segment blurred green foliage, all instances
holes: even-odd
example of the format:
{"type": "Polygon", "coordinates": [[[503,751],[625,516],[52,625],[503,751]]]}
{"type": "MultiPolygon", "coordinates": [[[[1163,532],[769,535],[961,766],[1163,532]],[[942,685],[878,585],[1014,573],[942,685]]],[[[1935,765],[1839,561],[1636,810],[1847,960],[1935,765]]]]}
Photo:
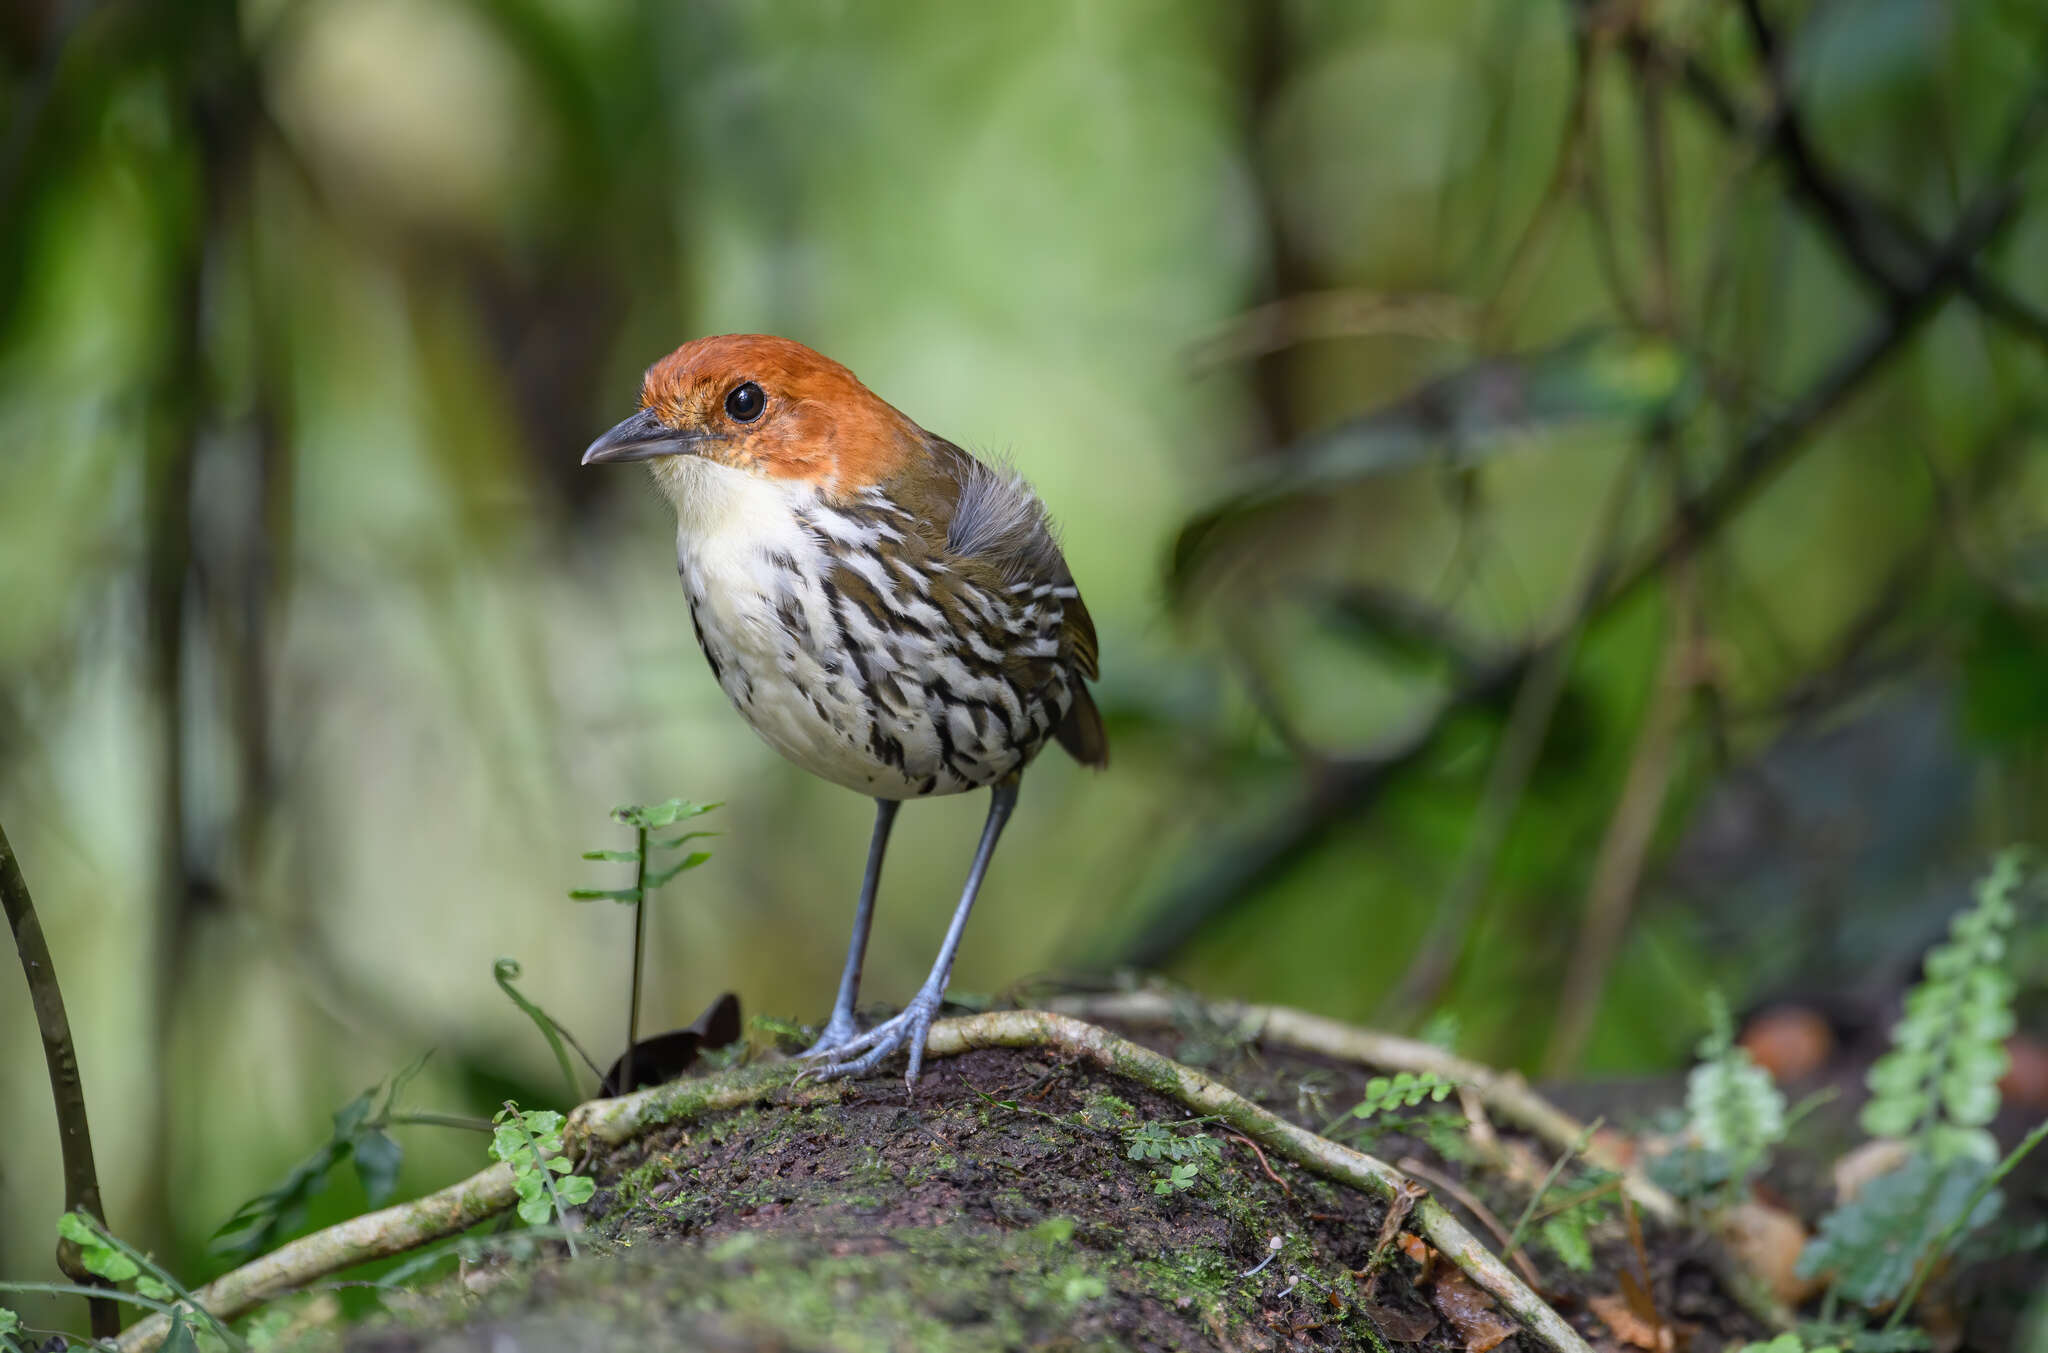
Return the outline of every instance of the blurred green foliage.
{"type": "MultiPolygon", "coordinates": [[[[624,908],[560,915],[589,807],[681,787],[728,803],[720,866],[654,922],[650,1001],[681,1021],[719,990],[807,1019],[823,1011],[849,925],[868,806],[783,765],[733,717],[693,648],[661,505],[624,477],[579,475],[579,450],[632,404],[641,367],[690,335],[780,331],[831,353],[935,432],[1012,456],[1049,501],[1100,628],[1115,770],[1039,765],[960,957],[963,990],[1138,955],[1207,990],[1408,1026],[1453,1011],[1468,1055],[1560,1070],[1677,1067],[1696,1038],[1700,992],[1911,970],[1990,844],[2048,835],[2048,420],[2048,217],[2039,144],[2048,14],[2030,0],[1818,0],[1059,2],[988,6],[560,0],[28,0],[0,25],[0,802],[69,985],[113,1224],[195,1277],[221,1218],[299,1159],[357,1087],[437,1046],[413,1098],[458,1111],[548,1098],[548,1053],[490,988],[494,955],[528,954],[533,993],[572,1029],[609,1028],[628,948],[624,908]]],[[[958,799],[905,814],[890,861],[866,990],[900,999],[931,958],[981,813],[958,799]]],[[[0,977],[1,1271],[44,1265],[56,1154],[25,995],[0,977]]],[[[407,1139],[401,1190],[468,1170],[472,1143],[407,1139]]],[[[363,1180],[306,1199],[308,1226],[361,1208],[363,1180]]]]}

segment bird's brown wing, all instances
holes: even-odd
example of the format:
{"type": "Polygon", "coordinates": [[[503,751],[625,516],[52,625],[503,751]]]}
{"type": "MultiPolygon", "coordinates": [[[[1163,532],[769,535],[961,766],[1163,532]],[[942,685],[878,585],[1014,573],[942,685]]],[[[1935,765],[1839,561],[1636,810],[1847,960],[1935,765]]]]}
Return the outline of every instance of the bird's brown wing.
{"type": "Polygon", "coordinates": [[[1057,607],[1057,654],[1050,659],[1017,652],[1008,662],[1020,685],[1030,690],[1051,680],[1055,664],[1068,670],[1072,701],[1054,736],[1082,764],[1099,768],[1107,765],[1107,740],[1101,717],[1085,684],[1099,676],[1099,644],[1094,624],[1059,546],[1043,504],[1020,476],[985,464],[951,442],[933,437],[929,449],[943,472],[925,481],[956,486],[952,492],[920,506],[919,519],[928,534],[927,545],[971,580],[993,592],[1033,598],[1039,606],[1057,607]]]}

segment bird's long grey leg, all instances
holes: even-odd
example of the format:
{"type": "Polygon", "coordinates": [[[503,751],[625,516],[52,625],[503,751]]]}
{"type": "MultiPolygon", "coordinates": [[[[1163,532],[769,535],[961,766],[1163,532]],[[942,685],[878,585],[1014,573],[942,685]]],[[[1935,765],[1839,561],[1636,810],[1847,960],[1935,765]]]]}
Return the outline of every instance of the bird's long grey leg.
{"type": "Polygon", "coordinates": [[[858,1034],[854,1013],[884,856],[900,801],[878,798],[862,887],[842,977],[831,1016],[819,1039],[800,1056],[808,1058],[828,1055],[839,1050],[858,1034]]]}
{"type": "Polygon", "coordinates": [[[921,1067],[927,1033],[940,1007],[965,927],[999,837],[1016,803],[1018,787],[1014,780],[993,787],[990,807],[970,873],[940,951],[925,983],[901,1013],[836,1050],[842,1054],[868,1049],[860,1057],[820,1068],[811,1074],[821,1078],[860,1074],[874,1067],[900,1046],[909,1049],[909,1065],[906,1081],[913,1090],[921,1067]]]}

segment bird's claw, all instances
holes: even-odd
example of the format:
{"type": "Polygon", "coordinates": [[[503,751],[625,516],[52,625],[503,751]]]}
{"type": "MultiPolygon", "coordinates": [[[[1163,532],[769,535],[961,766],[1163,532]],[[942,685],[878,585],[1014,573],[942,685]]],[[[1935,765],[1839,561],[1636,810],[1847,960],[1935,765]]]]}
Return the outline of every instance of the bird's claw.
{"type": "Polygon", "coordinates": [[[910,1059],[905,1081],[913,1090],[917,1081],[928,1034],[942,1001],[939,993],[921,990],[908,1006],[895,1017],[822,1052],[846,1059],[806,1069],[800,1078],[822,1080],[863,1075],[872,1070],[899,1049],[907,1048],[910,1059]]]}
{"type": "Polygon", "coordinates": [[[862,1035],[850,1012],[836,1010],[816,1041],[812,1045],[796,1055],[799,1060],[812,1060],[827,1057],[842,1052],[854,1040],[862,1035]]]}

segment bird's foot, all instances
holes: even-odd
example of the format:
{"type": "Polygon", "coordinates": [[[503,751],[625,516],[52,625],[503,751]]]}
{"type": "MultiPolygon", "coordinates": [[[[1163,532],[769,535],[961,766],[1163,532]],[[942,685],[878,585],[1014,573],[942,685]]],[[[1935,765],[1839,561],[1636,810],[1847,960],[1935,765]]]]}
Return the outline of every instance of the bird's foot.
{"type": "Polygon", "coordinates": [[[905,1083],[914,1092],[929,1031],[942,1002],[942,991],[927,987],[920,990],[903,1011],[866,1032],[855,1036],[829,1050],[829,1054],[843,1059],[804,1071],[803,1076],[820,1080],[861,1075],[873,1069],[899,1049],[907,1049],[910,1058],[905,1083]]]}
{"type": "Polygon", "coordinates": [[[797,1055],[797,1059],[817,1059],[832,1056],[846,1050],[847,1046],[862,1034],[849,1009],[835,1009],[817,1040],[809,1047],[797,1055]]]}

